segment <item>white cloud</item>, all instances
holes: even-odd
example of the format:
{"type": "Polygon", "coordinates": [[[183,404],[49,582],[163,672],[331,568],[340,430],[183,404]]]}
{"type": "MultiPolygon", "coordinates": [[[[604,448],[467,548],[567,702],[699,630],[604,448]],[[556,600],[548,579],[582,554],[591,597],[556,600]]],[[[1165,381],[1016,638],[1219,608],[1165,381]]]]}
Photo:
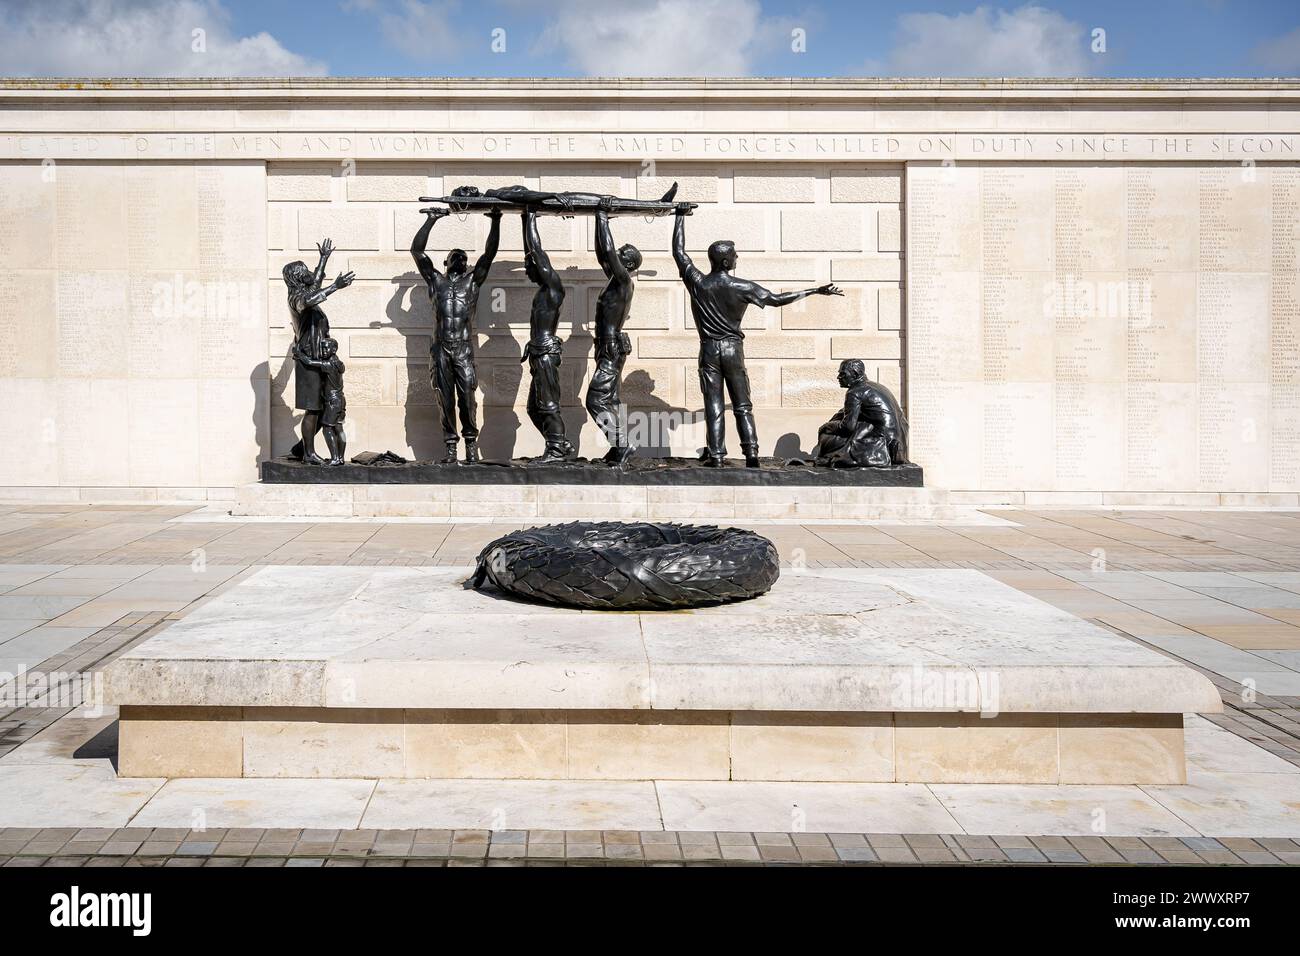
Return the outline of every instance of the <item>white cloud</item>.
{"type": "Polygon", "coordinates": [[[447,59],[458,55],[464,41],[460,27],[459,0],[401,0],[393,7],[380,7],[372,0],[362,0],[361,7],[377,14],[381,30],[387,42],[402,53],[419,60],[447,59]]]}
{"type": "Polygon", "coordinates": [[[745,76],[751,74],[754,58],[783,31],[783,21],[764,16],[758,0],[647,0],[641,3],[622,5],[599,0],[562,0],[539,41],[538,52],[559,49],[578,72],[590,76],[745,76]]]}
{"type": "Polygon", "coordinates": [[[1070,20],[1058,12],[1030,4],[1010,11],[981,6],[970,12],[951,15],[936,13],[905,14],[898,18],[898,41],[885,62],[868,64],[868,72],[894,76],[1013,77],[1086,76],[1098,65],[1088,46],[1089,35],[1082,24],[1070,20]]]}
{"type": "Polygon", "coordinates": [[[1300,72],[1300,28],[1296,28],[1285,34],[1273,38],[1258,45],[1252,52],[1252,60],[1270,71],[1274,71],[1279,75],[1294,75],[1300,72]]]}
{"type": "Polygon", "coordinates": [[[4,28],[0,33],[0,73],[10,76],[174,76],[178,77],[289,76],[323,75],[327,70],[324,63],[287,50],[276,38],[264,32],[240,37],[232,31],[229,13],[218,0],[8,0],[3,11],[4,28]],[[204,31],[201,50],[196,50],[195,29],[204,31]]]}

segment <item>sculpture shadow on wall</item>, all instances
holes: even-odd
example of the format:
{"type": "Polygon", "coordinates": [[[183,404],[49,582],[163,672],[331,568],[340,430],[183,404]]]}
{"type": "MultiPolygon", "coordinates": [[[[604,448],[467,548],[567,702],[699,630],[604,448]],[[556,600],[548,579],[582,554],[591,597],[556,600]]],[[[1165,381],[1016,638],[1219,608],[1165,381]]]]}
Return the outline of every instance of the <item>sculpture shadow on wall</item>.
{"type": "Polygon", "coordinates": [[[804,450],[802,446],[802,439],[798,434],[790,432],[781,436],[777,441],[774,447],[774,454],[776,458],[788,460],[792,459],[811,460],[816,444],[814,440],[812,449],[804,450]]]}
{"type": "MultiPolygon", "coordinates": [[[[272,395],[275,387],[270,370],[270,361],[257,363],[250,375],[250,387],[253,398],[252,425],[257,448],[254,469],[255,474],[260,462],[272,459],[273,443],[273,424],[271,414],[272,395]]],[[[278,378],[285,375],[286,365],[290,362],[287,353],[278,378]]]]}
{"type": "Polygon", "coordinates": [[[667,457],[672,453],[673,435],[678,429],[695,422],[701,414],[683,406],[673,405],[656,394],[657,382],[646,369],[633,369],[624,374],[621,387],[621,397],[627,409],[629,442],[638,447],[638,453],[646,457],[667,457]],[[637,419],[643,415],[644,427],[637,419]]]}
{"type": "MultiPolygon", "coordinates": [[[[478,370],[482,394],[480,447],[485,458],[500,460],[515,458],[520,428],[533,429],[522,408],[530,385],[528,365],[519,361],[529,336],[528,307],[536,288],[526,278],[524,261],[497,259],[481,293],[475,321],[476,332],[489,337],[486,345],[479,349],[478,370]],[[504,289],[507,298],[519,300],[520,307],[503,310],[493,307],[496,289],[504,289]]],[[[593,347],[587,288],[607,281],[601,270],[572,267],[559,269],[566,292],[559,333],[565,344],[561,369],[562,413],[568,438],[580,450],[580,436],[587,417],[582,398],[593,347]]]]}
{"type": "Polygon", "coordinates": [[[259,364],[249,379],[254,396],[254,422],[260,453],[269,460],[277,454],[287,455],[298,439],[296,433],[302,414],[292,406],[292,396],[288,395],[295,365],[289,345],[279,363],[279,369],[274,373],[270,372],[270,362],[259,364]],[[260,423],[258,416],[259,390],[264,384],[267,391],[265,421],[260,423]],[[284,415],[277,415],[277,409],[284,409],[284,415]]]}
{"type": "Polygon", "coordinates": [[[434,459],[443,449],[437,402],[430,381],[430,358],[428,344],[432,328],[430,305],[422,277],[412,270],[390,279],[395,289],[385,308],[386,322],[370,322],[371,329],[392,328],[403,336],[407,378],[404,395],[399,395],[398,400],[403,406],[405,439],[416,460],[434,459]]]}

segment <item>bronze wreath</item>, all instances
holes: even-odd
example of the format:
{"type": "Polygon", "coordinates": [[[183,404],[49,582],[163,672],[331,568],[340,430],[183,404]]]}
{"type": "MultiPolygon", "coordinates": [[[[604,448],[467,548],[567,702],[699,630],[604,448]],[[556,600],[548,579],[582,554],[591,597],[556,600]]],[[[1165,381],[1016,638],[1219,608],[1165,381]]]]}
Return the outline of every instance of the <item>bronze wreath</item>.
{"type": "Polygon", "coordinates": [[[471,585],[478,589],[486,580],[507,593],[539,601],[586,609],[671,609],[713,604],[754,597],[768,591],[779,577],[779,555],[771,540],[743,529],[661,523],[575,522],[517,531],[492,541],[479,553],[471,585]]]}

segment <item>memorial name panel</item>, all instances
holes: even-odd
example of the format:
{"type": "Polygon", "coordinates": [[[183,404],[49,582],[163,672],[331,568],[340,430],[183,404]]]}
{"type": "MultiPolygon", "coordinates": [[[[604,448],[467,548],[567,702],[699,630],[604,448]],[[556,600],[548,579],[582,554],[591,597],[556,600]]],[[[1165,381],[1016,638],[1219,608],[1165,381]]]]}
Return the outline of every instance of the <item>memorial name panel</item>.
{"type": "Polygon", "coordinates": [[[1294,492],[1300,472],[1297,386],[1297,169],[1291,165],[1014,164],[909,165],[908,169],[909,263],[908,356],[914,456],[936,484],[979,490],[1294,492]]]}

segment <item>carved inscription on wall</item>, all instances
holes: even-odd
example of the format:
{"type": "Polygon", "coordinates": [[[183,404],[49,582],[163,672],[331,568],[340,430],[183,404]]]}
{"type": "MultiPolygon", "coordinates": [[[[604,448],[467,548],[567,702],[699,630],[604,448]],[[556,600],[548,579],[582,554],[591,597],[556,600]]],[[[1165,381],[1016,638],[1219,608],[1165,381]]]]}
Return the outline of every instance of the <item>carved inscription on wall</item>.
{"type": "Polygon", "coordinates": [[[0,485],[228,487],[253,479],[261,442],[266,443],[265,176],[261,164],[121,163],[0,164],[0,200],[11,214],[0,231],[8,272],[0,280],[0,402],[7,410],[10,444],[24,450],[0,464],[0,485]]]}
{"type": "Polygon", "coordinates": [[[990,490],[1292,492],[1300,486],[1300,310],[1298,303],[1300,172],[1293,166],[1239,165],[1041,164],[908,166],[909,249],[908,366],[915,455],[938,486],[990,490]]]}

